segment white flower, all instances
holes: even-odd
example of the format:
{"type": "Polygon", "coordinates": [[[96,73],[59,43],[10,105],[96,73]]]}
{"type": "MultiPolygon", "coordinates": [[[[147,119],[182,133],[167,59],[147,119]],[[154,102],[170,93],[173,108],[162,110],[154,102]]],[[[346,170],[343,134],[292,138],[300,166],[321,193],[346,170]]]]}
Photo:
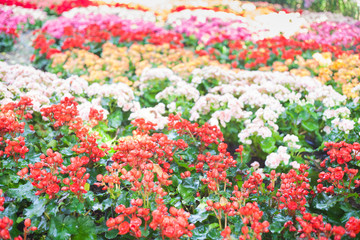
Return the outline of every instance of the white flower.
{"type": "Polygon", "coordinates": [[[283,146],[280,146],[277,151],[276,153],[272,153],[267,156],[265,163],[266,166],[273,169],[277,168],[280,164],[282,162],[287,165],[289,164],[290,155],[287,152],[287,148],[283,146]]]}
{"type": "Polygon", "coordinates": [[[259,168],[260,166],[259,162],[255,161],[251,164],[251,168],[252,166],[255,170],[259,168]]]}
{"type": "Polygon", "coordinates": [[[158,125],[154,128],[157,129],[163,129],[168,122],[168,121],[167,117],[162,116],[165,112],[165,106],[162,102],[154,107],[146,108],[142,108],[137,111],[133,112],[130,116],[129,119],[133,119],[142,118],[153,123],[155,123],[158,125]]]}
{"type": "Polygon", "coordinates": [[[293,162],[290,162],[290,165],[295,169],[299,169],[300,168],[300,164],[295,161],[291,161],[293,162]]]}
{"type": "Polygon", "coordinates": [[[299,138],[295,135],[293,135],[287,134],[283,139],[283,140],[288,146],[289,147],[295,149],[300,149],[301,147],[301,145],[296,144],[299,142],[299,138]]]}

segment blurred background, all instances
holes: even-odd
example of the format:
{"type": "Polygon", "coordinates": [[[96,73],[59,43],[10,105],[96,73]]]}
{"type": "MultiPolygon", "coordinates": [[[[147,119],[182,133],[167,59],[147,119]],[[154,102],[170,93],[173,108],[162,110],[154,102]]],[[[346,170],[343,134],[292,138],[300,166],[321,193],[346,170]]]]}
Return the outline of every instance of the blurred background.
{"type": "MultiPolygon", "coordinates": [[[[344,15],[353,17],[359,19],[359,10],[360,0],[268,0],[267,2],[275,4],[280,4],[289,8],[296,9],[306,9],[319,12],[327,11],[337,13],[341,13],[344,15]]],[[[250,2],[259,2],[256,0],[250,0],[250,2]]]]}

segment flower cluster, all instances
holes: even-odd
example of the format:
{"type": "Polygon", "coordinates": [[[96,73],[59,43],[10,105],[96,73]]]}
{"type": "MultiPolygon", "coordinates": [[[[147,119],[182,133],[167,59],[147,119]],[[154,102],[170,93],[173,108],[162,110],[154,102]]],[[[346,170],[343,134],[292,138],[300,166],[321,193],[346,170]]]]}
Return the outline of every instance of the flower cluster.
{"type": "Polygon", "coordinates": [[[140,227],[143,222],[141,218],[145,221],[145,231],[147,223],[150,219],[150,209],[145,208],[141,208],[144,202],[140,199],[132,199],[131,202],[132,207],[127,208],[123,205],[120,205],[115,208],[115,212],[120,215],[114,218],[109,218],[106,223],[109,231],[113,229],[119,229],[119,235],[124,235],[131,231],[131,235],[133,235],[138,238],[142,237],[140,227]],[[129,220],[129,222],[125,220],[129,220]]]}
{"type": "MultiPolygon", "coordinates": [[[[185,235],[191,238],[193,234],[191,231],[195,229],[195,224],[188,224],[188,219],[191,215],[182,209],[178,209],[171,207],[168,213],[168,209],[164,204],[159,204],[156,210],[152,211],[152,221],[148,226],[154,230],[159,229],[162,236],[165,236],[172,240],[178,239],[185,235]]],[[[159,199],[157,202],[161,202],[159,199]]]]}
{"type": "Polygon", "coordinates": [[[301,233],[300,238],[311,239],[315,236],[324,236],[323,239],[328,239],[332,236],[334,236],[334,239],[341,239],[341,237],[345,234],[345,230],[343,227],[339,226],[331,226],[331,224],[323,222],[323,217],[322,215],[314,216],[310,213],[303,213],[302,217],[296,217],[296,221],[298,221],[301,228],[297,232],[301,233]]]}
{"type": "Polygon", "coordinates": [[[54,198],[56,194],[60,191],[59,183],[62,181],[58,178],[58,174],[60,173],[63,161],[61,153],[54,152],[50,149],[48,149],[45,156],[44,154],[40,156],[41,161],[34,164],[29,164],[30,173],[28,174],[29,171],[28,168],[24,168],[18,172],[18,175],[31,181],[33,186],[39,190],[34,194],[39,195],[45,192],[49,196],[49,200],[50,199],[54,198]]]}
{"type": "Polygon", "coordinates": [[[279,208],[282,209],[287,208],[290,215],[294,215],[296,210],[300,210],[300,212],[305,212],[305,204],[307,203],[306,198],[309,193],[310,187],[309,180],[307,177],[309,173],[305,171],[310,168],[305,165],[301,164],[299,170],[299,174],[293,169],[291,169],[288,174],[282,173],[280,177],[281,181],[281,185],[276,194],[279,201],[279,208]]]}

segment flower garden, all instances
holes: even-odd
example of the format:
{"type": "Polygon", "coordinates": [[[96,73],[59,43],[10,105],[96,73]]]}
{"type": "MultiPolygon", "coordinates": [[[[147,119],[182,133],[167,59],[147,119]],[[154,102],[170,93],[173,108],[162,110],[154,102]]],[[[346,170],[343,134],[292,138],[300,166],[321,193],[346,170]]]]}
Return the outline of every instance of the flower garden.
{"type": "Polygon", "coordinates": [[[240,1],[160,1],[137,3],[79,0],[38,1],[0,0],[0,53],[11,52],[23,34],[32,33],[30,65],[14,65],[0,60],[0,239],[72,240],[97,239],[196,239],[200,240],[293,239],[360,239],[360,21],[337,13],[308,11],[303,9],[293,10],[278,4],[240,1]]]}

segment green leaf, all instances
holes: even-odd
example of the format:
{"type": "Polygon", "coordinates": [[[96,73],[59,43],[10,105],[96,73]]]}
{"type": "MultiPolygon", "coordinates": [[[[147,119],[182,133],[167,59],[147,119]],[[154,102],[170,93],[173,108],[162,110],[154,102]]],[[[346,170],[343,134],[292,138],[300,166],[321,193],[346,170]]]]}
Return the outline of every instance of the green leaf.
{"type": "Polygon", "coordinates": [[[108,239],[113,239],[118,236],[119,231],[118,229],[114,229],[110,231],[108,231],[105,233],[105,237],[108,239]]]}
{"type": "Polygon", "coordinates": [[[305,121],[309,119],[310,118],[310,114],[306,111],[304,110],[302,111],[301,111],[298,117],[298,119],[302,119],[300,120],[305,121]]]}
{"type": "Polygon", "coordinates": [[[337,203],[338,199],[335,197],[331,196],[327,196],[323,193],[321,194],[319,194],[314,198],[313,203],[315,204],[314,206],[316,209],[323,210],[327,211],[337,203]]]}
{"type": "Polygon", "coordinates": [[[219,240],[217,239],[222,239],[221,234],[220,236],[219,224],[217,223],[213,223],[209,225],[209,231],[207,235],[208,238],[206,239],[219,240]]]}
{"type": "Polygon", "coordinates": [[[79,240],[88,239],[90,240],[97,239],[96,234],[96,226],[93,220],[88,216],[81,216],[77,219],[78,225],[78,230],[72,239],[75,240],[79,240]]]}
{"type": "Polygon", "coordinates": [[[31,191],[34,189],[31,183],[32,182],[27,182],[26,184],[22,185],[15,189],[9,189],[7,192],[8,196],[16,199],[21,200],[24,198],[25,198],[33,202],[35,202],[38,198],[38,196],[36,196],[34,191],[31,191]]]}
{"type": "Polygon", "coordinates": [[[117,127],[121,126],[123,118],[123,114],[122,110],[119,109],[109,115],[108,118],[108,126],[114,128],[119,128],[117,127]]]}
{"type": "Polygon", "coordinates": [[[276,148],[275,144],[276,142],[274,138],[272,137],[268,137],[263,140],[262,140],[260,144],[261,148],[265,153],[269,153],[269,154],[273,152],[276,148]]]}
{"type": "Polygon", "coordinates": [[[317,121],[314,119],[310,119],[306,121],[302,121],[301,124],[303,128],[307,131],[311,132],[315,131],[319,129],[319,125],[317,121]]]}
{"type": "Polygon", "coordinates": [[[63,203],[59,204],[53,199],[46,205],[46,212],[50,215],[56,215],[59,211],[59,207],[64,204],[63,203]]]}
{"type": "Polygon", "coordinates": [[[200,203],[196,209],[196,213],[191,215],[189,218],[189,222],[194,223],[200,222],[200,223],[207,219],[209,217],[210,213],[209,211],[206,211],[205,207],[208,205],[205,203],[200,203]]]}
{"type": "Polygon", "coordinates": [[[112,206],[112,201],[113,203],[112,199],[109,198],[107,199],[103,201],[102,200],[101,206],[102,204],[102,210],[105,210],[112,206]]]}
{"type": "Polygon", "coordinates": [[[78,226],[77,219],[75,217],[71,216],[66,216],[64,220],[65,223],[66,221],[66,228],[70,234],[76,234],[78,230],[78,226]]]}
{"type": "Polygon", "coordinates": [[[189,187],[186,187],[181,184],[179,184],[177,189],[178,191],[179,192],[184,204],[189,204],[187,203],[193,202],[195,201],[195,197],[196,191],[193,191],[195,190],[189,187]]]}
{"type": "Polygon", "coordinates": [[[284,225],[287,221],[291,221],[292,219],[289,215],[284,216],[279,213],[280,214],[277,214],[273,217],[272,222],[269,227],[269,230],[273,233],[279,233],[283,230],[284,226],[284,225]]]}
{"type": "Polygon", "coordinates": [[[96,234],[96,226],[92,219],[87,216],[81,216],[77,218],[70,216],[59,215],[51,218],[50,222],[50,226],[48,236],[50,239],[54,239],[58,240],[67,239],[77,240],[84,239],[88,239],[90,240],[97,239],[96,234]]]}
{"type": "Polygon", "coordinates": [[[45,208],[46,200],[44,199],[37,199],[31,206],[25,209],[25,214],[26,218],[31,218],[35,216],[39,217],[45,212],[45,208]]]}
{"type": "Polygon", "coordinates": [[[77,198],[73,198],[70,203],[68,207],[68,209],[72,212],[76,212],[82,214],[86,212],[86,210],[84,206],[84,203],[80,202],[77,198]]]}
{"type": "Polygon", "coordinates": [[[202,225],[198,227],[197,227],[192,231],[193,235],[192,239],[200,240],[204,240],[207,239],[207,235],[209,231],[209,228],[207,226],[202,225]]]}
{"type": "Polygon", "coordinates": [[[70,231],[66,228],[67,225],[65,221],[64,220],[64,215],[59,215],[51,218],[50,222],[50,226],[48,234],[49,239],[60,240],[64,239],[65,240],[70,239],[71,235],[70,231]]]}

